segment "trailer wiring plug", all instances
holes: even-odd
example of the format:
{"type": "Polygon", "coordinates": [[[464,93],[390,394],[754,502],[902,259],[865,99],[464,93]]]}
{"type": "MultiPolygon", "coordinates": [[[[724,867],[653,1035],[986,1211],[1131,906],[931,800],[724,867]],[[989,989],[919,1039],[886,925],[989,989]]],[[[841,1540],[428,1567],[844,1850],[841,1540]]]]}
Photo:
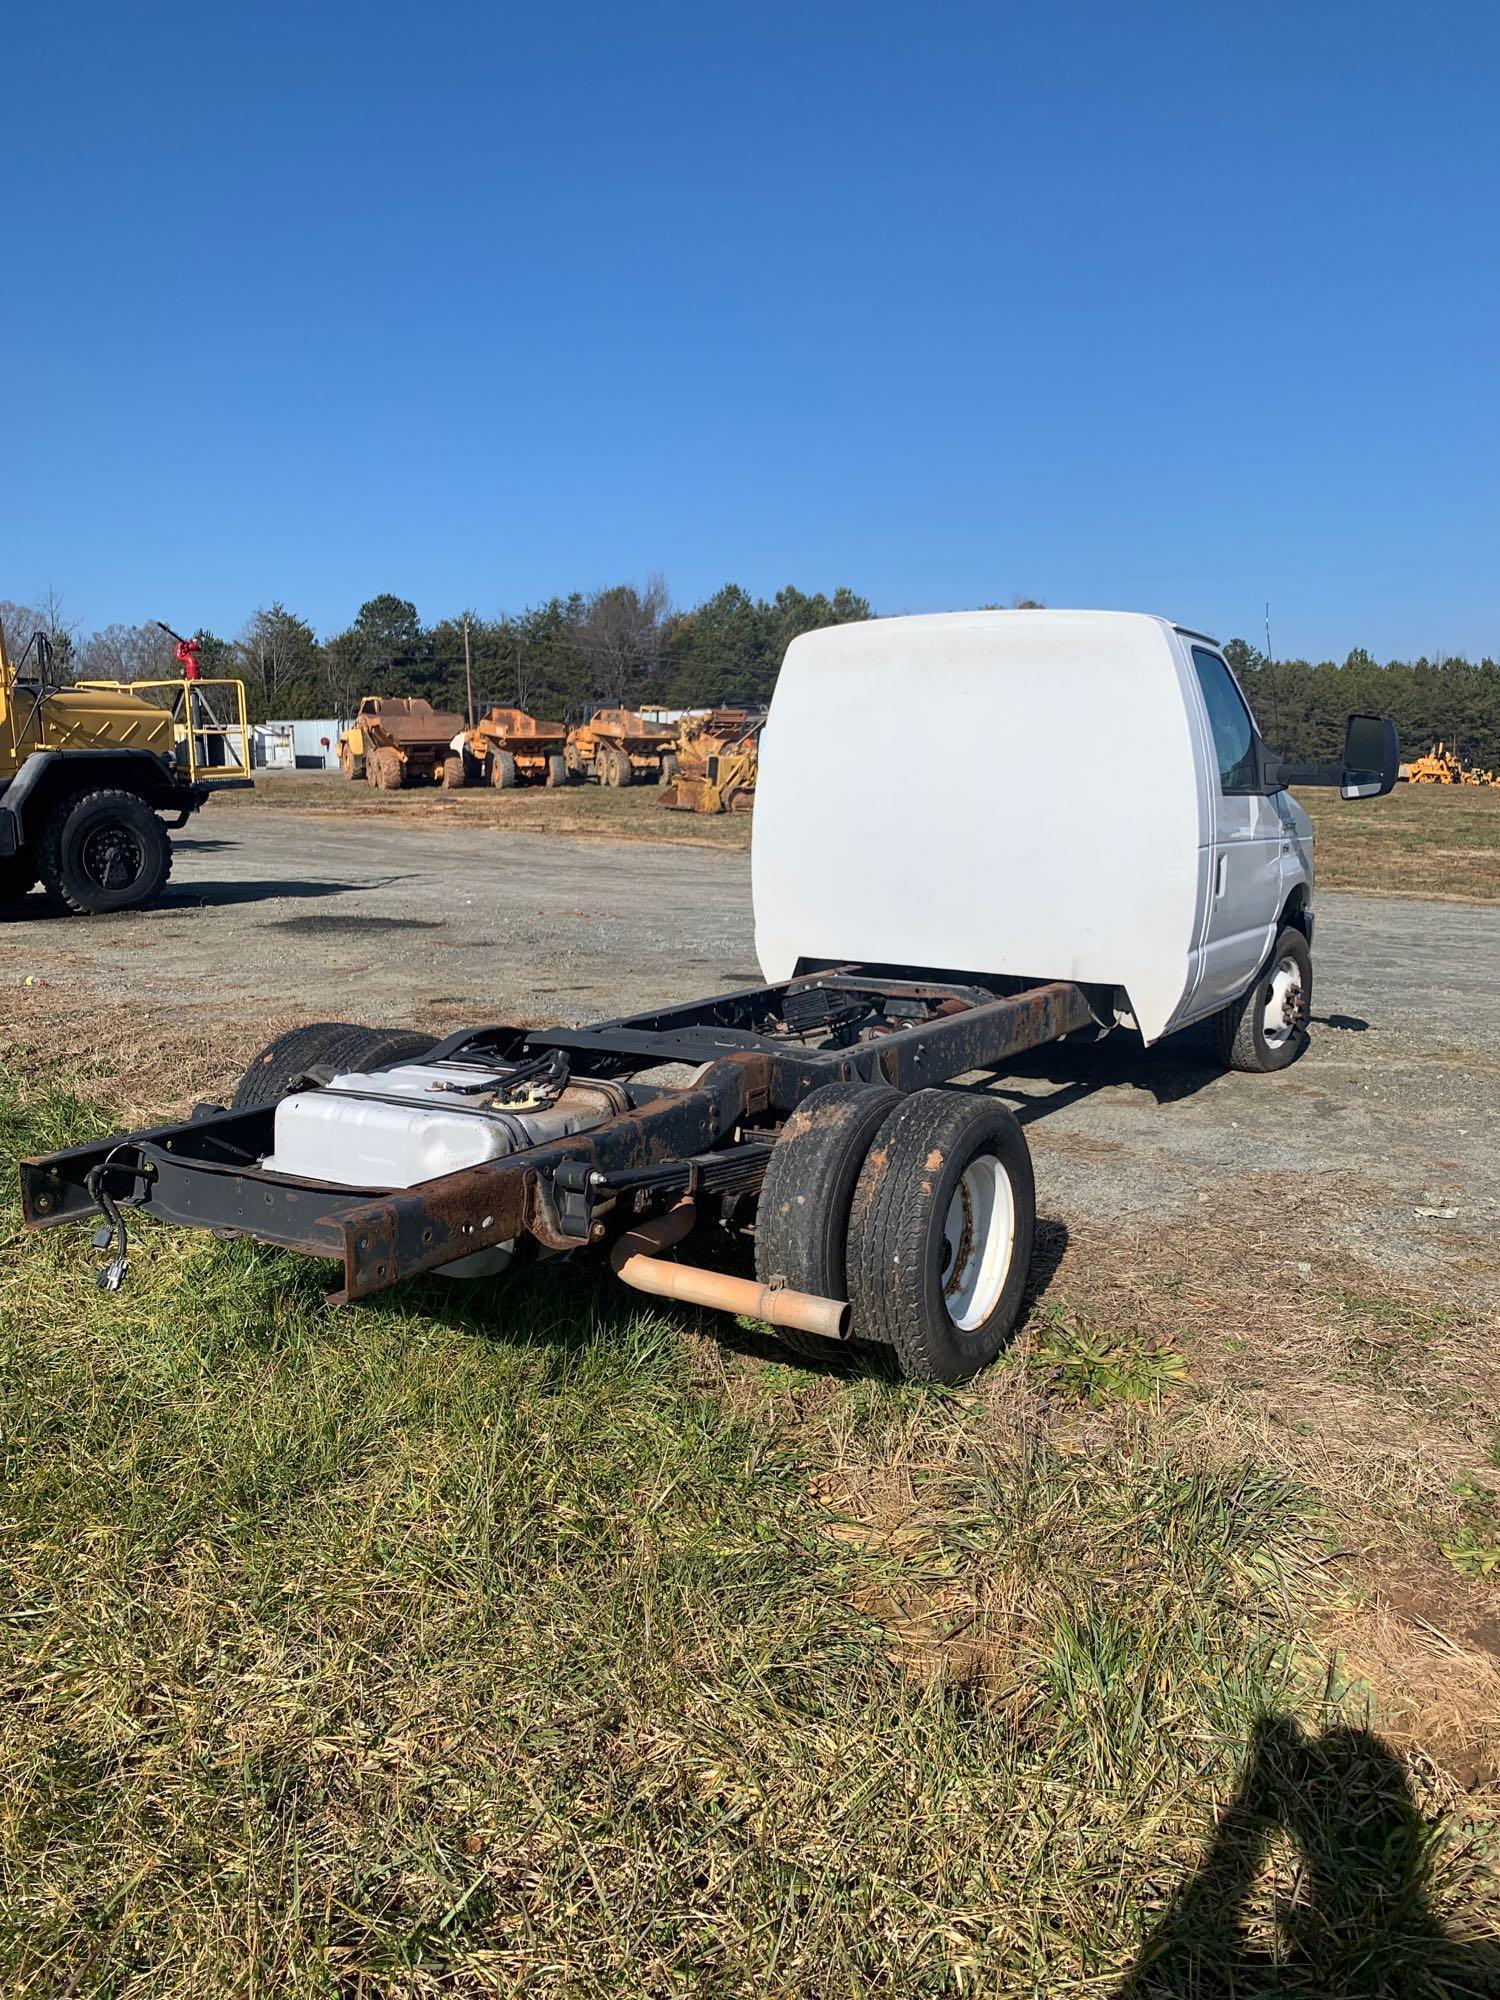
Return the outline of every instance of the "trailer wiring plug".
{"type": "MultiPolygon", "coordinates": [[[[95,1286],[102,1291],[117,1292],[122,1288],[129,1264],[126,1226],[121,1206],[111,1194],[104,1182],[122,1154],[136,1151],[133,1147],[121,1145],[113,1148],[104,1160],[90,1169],[85,1179],[85,1189],[104,1219],[92,1236],[92,1245],[98,1251],[115,1249],[110,1261],[95,1273],[95,1286]]],[[[147,1172],[137,1155],[137,1165],[130,1170],[137,1178],[144,1178],[147,1172]]],[[[134,1201],[128,1200],[125,1205],[136,1205],[134,1201]]]]}

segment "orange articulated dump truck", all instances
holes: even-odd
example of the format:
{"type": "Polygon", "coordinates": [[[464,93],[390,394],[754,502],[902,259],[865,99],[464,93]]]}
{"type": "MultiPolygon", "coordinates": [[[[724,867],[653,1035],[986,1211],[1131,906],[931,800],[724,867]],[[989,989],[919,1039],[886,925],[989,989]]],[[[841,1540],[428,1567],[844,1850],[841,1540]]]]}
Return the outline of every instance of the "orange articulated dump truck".
{"type": "Polygon", "coordinates": [[[353,782],[361,779],[378,788],[394,790],[422,780],[461,785],[464,778],[462,754],[454,745],[464,730],[464,719],[456,713],[436,711],[424,697],[366,696],[361,702],[352,725],[338,738],[337,753],[345,777],[353,782]]]}
{"type": "Polygon", "coordinates": [[[522,785],[563,786],[569,775],[564,749],[567,733],[564,723],[539,720],[520,708],[493,706],[464,734],[464,779],[506,789],[522,785]]]}
{"type": "Polygon", "coordinates": [[[668,783],[675,769],[676,726],[648,722],[641,714],[620,708],[601,708],[567,734],[565,757],[568,774],[618,788],[639,782],[668,783]]]}

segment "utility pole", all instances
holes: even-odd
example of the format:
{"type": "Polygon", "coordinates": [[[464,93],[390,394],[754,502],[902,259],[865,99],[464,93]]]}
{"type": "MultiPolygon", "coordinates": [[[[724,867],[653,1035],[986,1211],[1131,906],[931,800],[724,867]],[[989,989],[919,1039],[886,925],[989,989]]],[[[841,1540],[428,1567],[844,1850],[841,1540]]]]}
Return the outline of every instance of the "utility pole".
{"type": "Polygon", "coordinates": [[[1269,617],[1269,602],[1265,606],[1265,651],[1267,662],[1271,661],[1271,639],[1269,617]]]}
{"type": "Polygon", "coordinates": [[[466,611],[463,616],[463,633],[465,662],[467,719],[468,727],[472,730],[475,725],[469,616],[466,611]]]}

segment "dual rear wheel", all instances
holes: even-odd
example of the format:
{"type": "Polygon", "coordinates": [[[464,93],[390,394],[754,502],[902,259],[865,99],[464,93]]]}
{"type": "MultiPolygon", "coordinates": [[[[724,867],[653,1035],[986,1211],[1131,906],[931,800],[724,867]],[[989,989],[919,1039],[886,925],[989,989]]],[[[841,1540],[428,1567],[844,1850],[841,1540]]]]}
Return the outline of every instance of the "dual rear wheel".
{"type": "MultiPolygon", "coordinates": [[[[756,1223],[756,1263],[759,1280],[851,1301],[856,1338],[893,1349],[904,1374],[915,1380],[955,1384],[970,1377],[998,1354],[1016,1323],[1023,1301],[1035,1237],[1035,1193],[1029,1148],[1011,1111],[974,1093],[925,1090],[905,1096],[883,1084],[835,1083],[810,1094],[788,1120],[768,1163],[756,1223]]],[[[785,1342],[810,1359],[838,1354],[839,1344],[783,1330],[785,1342]]]]}

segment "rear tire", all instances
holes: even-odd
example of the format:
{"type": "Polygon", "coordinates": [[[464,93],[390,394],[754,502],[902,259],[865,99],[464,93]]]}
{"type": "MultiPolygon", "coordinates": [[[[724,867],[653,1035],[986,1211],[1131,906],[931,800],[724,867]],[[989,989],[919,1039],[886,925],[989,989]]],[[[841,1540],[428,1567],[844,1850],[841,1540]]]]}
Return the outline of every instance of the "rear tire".
{"type": "Polygon", "coordinates": [[[1309,944],[1301,931],[1289,925],[1280,932],[1265,966],[1250,989],[1212,1017],[1220,1056],[1228,1068],[1254,1074],[1274,1073],[1291,1065],[1305,1052],[1309,1041],[1307,1026],[1312,997],[1312,962],[1309,944]]]}
{"type": "Polygon", "coordinates": [[[59,801],[43,825],[38,857],[39,872],[50,897],[75,914],[101,914],[145,906],[159,894],[171,870],[171,843],[162,821],[137,793],[103,789],[59,801]]]}
{"type": "Polygon", "coordinates": [[[554,753],[547,757],[544,784],[549,788],[560,788],[568,784],[569,774],[567,763],[562,755],[554,753]]]}
{"type": "Polygon", "coordinates": [[[1029,1151],[1021,1128],[1009,1109],[973,1094],[924,1089],[903,1100],[876,1134],[859,1177],[851,1207],[847,1255],[855,1330],[892,1347],[908,1379],[948,1385],[966,1380],[995,1358],[1011,1333],[1021,1308],[1036,1234],[1034,1184],[1029,1151]]]}
{"type": "Polygon", "coordinates": [[[497,789],[514,789],[520,784],[519,771],[515,756],[508,751],[496,750],[491,754],[490,769],[491,785],[497,789]]]}
{"type": "Polygon", "coordinates": [[[380,789],[394,792],[403,788],[405,773],[404,762],[399,752],[392,748],[383,748],[374,752],[369,760],[374,773],[374,783],[380,789]]]}
{"type": "Polygon", "coordinates": [[[679,766],[679,759],[675,753],[669,752],[663,755],[660,761],[658,784],[665,786],[675,782],[679,766]]]}
{"type": "Polygon", "coordinates": [[[444,760],[441,767],[441,783],[445,789],[462,789],[468,780],[464,756],[459,753],[451,753],[444,760]]]}
{"type": "MultiPolygon", "coordinates": [[[[858,1082],[836,1082],[819,1088],[802,1101],[784,1124],[768,1163],[757,1210],[755,1241],[756,1276],[763,1285],[779,1279],[794,1289],[841,1300],[848,1297],[846,1242],[852,1195],[872,1139],[901,1100],[900,1093],[888,1086],[858,1082]]],[[[776,1336],[795,1353],[813,1360],[836,1359],[849,1351],[849,1343],[778,1327],[776,1336]]]]}
{"type": "Polygon", "coordinates": [[[634,772],[629,753],[622,748],[616,748],[613,755],[611,783],[619,788],[628,788],[634,781],[634,772]]]}
{"type": "Polygon", "coordinates": [[[364,756],[341,748],[338,753],[340,766],[346,779],[352,783],[366,778],[366,760],[364,756]]]}

